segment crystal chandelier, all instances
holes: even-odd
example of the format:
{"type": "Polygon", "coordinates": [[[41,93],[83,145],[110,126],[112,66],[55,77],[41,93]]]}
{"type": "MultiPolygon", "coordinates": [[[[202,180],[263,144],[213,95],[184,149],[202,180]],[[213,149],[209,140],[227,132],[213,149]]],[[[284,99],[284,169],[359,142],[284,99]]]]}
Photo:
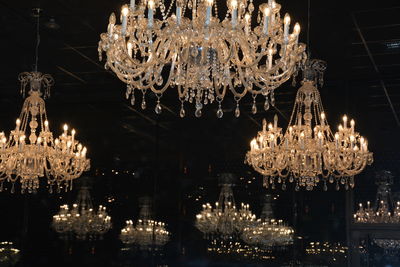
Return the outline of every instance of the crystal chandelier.
{"type": "Polygon", "coordinates": [[[78,193],[77,199],[71,208],[66,204],[61,206],[59,211],[53,218],[52,226],[55,231],[60,234],[62,238],[67,238],[72,235],[81,240],[87,240],[101,239],[104,233],[108,232],[111,227],[111,218],[106,211],[106,207],[99,205],[97,212],[94,209],[88,187],[83,186],[78,193]]]}
{"type": "Polygon", "coordinates": [[[400,249],[400,240],[394,239],[373,239],[374,243],[381,248],[388,252],[392,252],[399,253],[400,249]]]}
{"type": "Polygon", "coordinates": [[[242,234],[242,238],[247,244],[252,245],[258,245],[265,248],[280,247],[287,246],[293,244],[293,240],[294,230],[281,220],[276,220],[273,215],[271,195],[267,195],[265,201],[260,219],[259,219],[254,223],[244,229],[242,234]]]}
{"type": "Polygon", "coordinates": [[[362,203],[359,204],[359,208],[354,215],[354,219],[356,223],[391,223],[400,224],[400,201],[394,203],[392,198],[390,186],[393,184],[393,178],[392,174],[388,171],[382,171],[377,173],[376,177],[377,179],[376,183],[378,186],[375,203],[371,207],[371,203],[368,201],[366,206],[364,207],[362,203]]]}
{"type": "Polygon", "coordinates": [[[165,229],[165,223],[156,221],[151,219],[151,212],[150,205],[149,201],[145,201],[142,205],[139,216],[139,218],[134,226],[133,221],[130,220],[126,221],[126,225],[121,231],[120,237],[121,241],[125,244],[133,244],[137,245],[140,249],[144,250],[148,250],[152,248],[156,248],[164,246],[169,240],[170,233],[165,229]]]}
{"type": "Polygon", "coordinates": [[[248,204],[243,204],[242,202],[240,209],[237,209],[235,203],[232,188],[232,184],[222,184],[222,188],[220,193],[218,202],[215,203],[215,207],[212,207],[209,203],[203,204],[201,213],[196,215],[196,221],[195,226],[209,239],[219,237],[223,239],[230,239],[239,237],[244,228],[255,222],[255,215],[251,213],[248,204]]]}
{"type": "Polygon", "coordinates": [[[16,121],[16,127],[11,132],[8,139],[4,132],[0,132],[0,191],[3,191],[3,183],[7,181],[12,183],[11,192],[15,191],[14,185],[18,180],[21,185],[21,192],[35,193],[39,187],[39,178],[45,176],[49,185],[49,191],[52,192],[53,185],[57,187],[58,191],[64,186],[66,191],[72,187],[72,181],[81,176],[82,173],[90,168],[90,161],[86,157],[87,149],[75,138],[76,132],[73,128],[69,133],[69,126],[63,125],[64,132],[57,138],[53,138],[53,134],[50,130],[46,112],[45,103],[44,99],[50,96],[50,89],[54,82],[53,78],[48,74],[43,74],[37,71],[38,63],[39,29],[39,19],[40,9],[35,9],[37,18],[37,30],[36,59],[35,70],[32,72],[24,72],[19,75],[19,80],[21,84],[21,93],[24,97],[27,90],[29,95],[25,100],[19,117],[16,121]]]}
{"type": "Polygon", "coordinates": [[[247,153],[245,162],[250,165],[258,172],[264,176],[264,186],[275,188],[275,182],[282,183],[282,190],[286,189],[286,181],[295,182],[295,189],[299,190],[301,186],[310,191],[321,182],[325,191],[327,190],[327,182],[336,183],[336,189],[339,190],[339,185],[344,184],[345,188],[354,187],[354,175],[358,174],[368,165],[372,163],[373,159],[372,153],[368,151],[368,145],[367,140],[355,131],[355,120],[348,121],[347,115],[343,116],[343,124],[338,126],[338,131],[333,135],[328,124],[317,87],[318,82],[322,86],[322,74],[326,67],[326,63],[320,60],[311,60],[306,62],[304,69],[304,78],[302,84],[297,93],[292,115],[286,132],[282,134],[282,129],[278,127],[278,118],[275,114],[274,122],[268,124],[264,119],[262,131],[251,142],[251,150],[247,153]]]}
{"type": "Polygon", "coordinates": [[[152,91],[156,98],[155,113],[160,114],[162,110],[160,99],[168,88],[176,88],[181,105],[180,116],[185,117],[184,102],[194,103],[196,117],[201,117],[203,106],[214,102],[218,103],[217,117],[223,117],[221,105],[227,91],[232,92],[236,104],[235,117],[240,116],[239,102],[248,92],[253,98],[252,113],[257,113],[256,98],[259,94],[266,99],[264,108],[268,109],[270,104],[274,105],[274,90],[295,74],[299,64],[305,57],[305,45],[298,43],[300,26],[297,22],[291,31],[291,19],[287,13],[282,20],[280,13],[281,6],[273,0],[260,5],[257,14],[257,25],[252,28],[252,19],[255,8],[252,0],[228,0],[226,13],[223,20],[218,19],[221,13],[217,1],[209,0],[172,0],[167,8],[163,0],[142,0],[137,6],[135,0],[131,0],[130,5],[123,5],[121,13],[121,24],[117,24],[116,16],[113,12],[110,17],[107,32],[101,34],[98,50],[100,61],[104,51],[107,57],[105,67],[111,69],[127,86],[126,97],[131,99],[131,104],[135,104],[135,91],[141,91],[141,108],[146,109],[145,93],[152,91]],[[160,19],[154,18],[158,9],[161,14],[160,19]],[[170,14],[175,4],[175,14],[170,14]]]}

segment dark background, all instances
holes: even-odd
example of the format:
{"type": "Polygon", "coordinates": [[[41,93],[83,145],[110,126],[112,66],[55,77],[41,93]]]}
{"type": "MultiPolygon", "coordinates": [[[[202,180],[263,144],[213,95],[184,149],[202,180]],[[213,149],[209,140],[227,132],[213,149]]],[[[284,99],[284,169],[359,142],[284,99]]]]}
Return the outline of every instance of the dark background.
{"type": "MultiPolygon", "coordinates": [[[[65,266],[73,264],[77,266],[147,266],[161,262],[173,266],[227,266],[251,264],[272,265],[272,262],[210,255],[206,253],[206,243],[193,225],[195,216],[204,201],[215,202],[219,192],[217,175],[222,172],[234,172],[238,179],[234,191],[237,202],[248,202],[256,214],[260,214],[263,195],[269,192],[279,195],[275,203],[276,216],[296,226],[296,233],[303,238],[278,261],[285,262],[295,259],[306,261],[304,246],[308,241],[325,241],[346,243],[346,193],[330,187],[327,193],[318,188],[313,192],[295,192],[291,186],[283,193],[280,189],[273,191],[262,188],[260,176],[243,164],[244,156],[249,147],[249,142],[259,129],[262,118],[271,121],[276,112],[279,116],[280,123],[284,128],[290,115],[297,87],[293,87],[288,82],[276,90],[276,107],[264,112],[259,98],[257,115],[251,115],[251,97],[241,100],[241,118],[235,118],[233,112],[235,104],[229,94],[224,100],[224,118],[216,119],[217,104],[212,105],[203,110],[203,117],[197,119],[190,108],[183,120],[179,116],[180,103],[175,92],[169,92],[162,98],[163,110],[161,115],[154,114],[155,100],[147,98],[148,108],[142,111],[139,103],[132,107],[125,98],[125,85],[104,68],[104,62],[98,62],[97,42],[100,34],[106,30],[109,13],[118,11],[124,1],[99,0],[71,1],[54,0],[48,1],[0,0],[0,46],[1,50],[0,75],[0,128],[8,134],[13,127],[22,105],[17,77],[20,72],[31,70],[34,62],[35,20],[31,15],[34,7],[42,7],[39,71],[53,75],[56,83],[47,102],[47,110],[52,131],[57,135],[61,132],[61,126],[66,122],[77,130],[77,138],[88,147],[92,168],[87,175],[93,178],[92,194],[95,204],[106,204],[112,217],[113,229],[97,244],[60,241],[50,227],[51,217],[62,203],[74,201],[76,192],[48,195],[44,183],[37,195],[23,195],[4,192],[0,195],[0,240],[13,241],[24,253],[24,266],[65,266]],[[145,195],[153,197],[156,219],[166,222],[172,235],[171,240],[161,257],[121,252],[118,235],[126,219],[135,219],[139,211],[138,198],[145,195]],[[52,18],[60,28],[54,29],[48,23],[52,18]]],[[[355,119],[357,130],[369,139],[369,149],[374,152],[375,163],[356,178],[355,202],[372,200],[375,194],[374,171],[384,169],[391,170],[395,176],[394,191],[398,189],[400,154],[399,150],[400,76],[400,3],[396,1],[312,1],[310,40],[312,57],[329,62],[321,95],[330,125],[335,130],[343,113],[355,119]],[[366,45],[375,62],[371,62],[366,45]]],[[[281,0],[282,9],[302,25],[300,40],[306,43],[307,1],[281,0]]],[[[262,1],[255,0],[256,9],[262,1]]]]}

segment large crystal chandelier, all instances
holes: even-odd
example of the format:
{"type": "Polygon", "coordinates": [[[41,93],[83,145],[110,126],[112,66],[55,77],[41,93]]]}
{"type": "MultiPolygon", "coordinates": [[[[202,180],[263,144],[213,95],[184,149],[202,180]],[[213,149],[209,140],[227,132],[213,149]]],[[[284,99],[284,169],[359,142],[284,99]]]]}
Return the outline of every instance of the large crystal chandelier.
{"type": "MultiPolygon", "coordinates": [[[[39,41],[37,41],[36,49],[36,59],[35,70],[31,72],[24,72],[19,75],[19,80],[21,84],[21,93],[24,97],[27,90],[29,96],[25,100],[19,117],[16,121],[16,126],[7,139],[5,133],[0,131],[0,191],[3,191],[3,183],[7,181],[12,183],[11,192],[15,191],[14,185],[18,180],[21,185],[21,192],[35,193],[39,187],[39,177],[47,177],[48,186],[51,193],[54,185],[59,190],[64,186],[66,191],[72,187],[72,181],[90,168],[90,161],[86,157],[87,149],[76,138],[76,131],[73,129],[69,131],[68,124],[63,126],[63,133],[57,138],[53,138],[53,134],[50,130],[49,123],[47,116],[44,99],[50,96],[50,89],[54,82],[53,78],[48,74],[43,74],[37,71],[38,53],[39,41]]],[[[40,9],[37,9],[37,29],[39,30],[39,18],[40,9]]],[[[39,32],[37,40],[39,39],[39,32]]]]}
{"type": "Polygon", "coordinates": [[[127,86],[126,97],[131,99],[131,103],[135,104],[135,91],[140,91],[141,108],[146,109],[145,93],[152,91],[156,98],[155,112],[159,114],[162,110],[160,103],[161,98],[168,88],[176,88],[181,105],[180,116],[185,117],[184,102],[194,103],[196,117],[201,117],[203,106],[216,101],[218,105],[217,115],[220,119],[223,115],[221,105],[226,93],[231,90],[236,104],[235,117],[240,116],[239,102],[248,92],[254,99],[252,113],[257,113],[256,98],[259,94],[265,98],[265,109],[274,104],[274,90],[296,73],[297,66],[305,56],[305,45],[297,43],[301,27],[297,22],[291,30],[291,18],[287,13],[282,20],[280,13],[281,6],[273,0],[260,5],[256,13],[257,25],[252,28],[252,19],[255,8],[252,0],[227,0],[227,12],[221,22],[219,17],[221,13],[218,1],[208,0],[172,0],[168,8],[162,0],[141,0],[139,4],[132,0],[129,5],[123,5],[119,25],[113,12],[110,17],[107,32],[102,33],[98,48],[100,60],[104,51],[107,58],[105,67],[111,69],[127,86]],[[155,18],[158,9],[161,13],[159,19],[155,18]],[[175,5],[175,15],[170,13],[175,5]]]}
{"type": "Polygon", "coordinates": [[[377,173],[376,178],[377,178],[376,183],[378,186],[376,197],[376,200],[372,206],[369,200],[365,206],[361,203],[359,204],[359,208],[354,215],[354,219],[356,223],[385,223],[400,224],[400,201],[394,203],[392,196],[390,187],[393,183],[393,177],[390,171],[382,171],[377,173]]]}
{"type": "Polygon", "coordinates": [[[275,188],[275,182],[282,183],[282,189],[286,189],[286,181],[295,182],[296,191],[301,187],[311,190],[321,182],[325,191],[327,190],[327,182],[336,183],[336,189],[339,190],[339,185],[344,184],[345,188],[354,187],[354,175],[359,174],[367,165],[372,163],[373,159],[372,153],[368,151],[368,145],[367,140],[355,131],[355,120],[349,120],[347,116],[343,116],[343,124],[339,125],[337,133],[333,134],[328,124],[317,87],[318,83],[322,85],[322,74],[326,67],[326,63],[320,60],[311,60],[306,62],[304,69],[304,78],[302,84],[297,93],[292,115],[286,132],[282,134],[282,129],[278,127],[278,118],[275,114],[274,122],[268,124],[264,119],[262,131],[251,142],[251,150],[247,153],[245,162],[250,165],[258,172],[264,176],[264,186],[275,188]]]}
{"type": "Polygon", "coordinates": [[[142,203],[142,205],[138,219],[135,225],[132,220],[126,221],[126,225],[121,231],[120,237],[121,241],[125,244],[133,244],[137,245],[140,249],[145,250],[157,248],[164,246],[169,240],[170,234],[165,227],[165,223],[156,221],[151,218],[151,211],[150,202],[147,200],[142,203]]]}
{"type": "Polygon", "coordinates": [[[106,207],[100,205],[96,211],[93,206],[88,187],[84,186],[79,190],[76,202],[70,208],[67,204],[60,206],[59,212],[53,216],[52,228],[63,238],[67,238],[73,236],[80,240],[90,240],[101,239],[104,234],[109,231],[112,225],[111,222],[111,218],[106,211],[106,207]]]}
{"type": "Polygon", "coordinates": [[[239,237],[245,227],[247,227],[255,221],[255,215],[250,210],[248,204],[243,204],[242,202],[240,209],[237,209],[235,203],[232,188],[232,184],[228,183],[226,184],[222,184],[222,188],[219,196],[219,200],[215,203],[215,207],[212,207],[211,204],[207,203],[202,206],[202,211],[196,215],[196,221],[195,226],[209,239],[215,238],[230,239],[239,237]]]}
{"type": "Polygon", "coordinates": [[[247,244],[256,245],[266,248],[278,247],[282,247],[287,246],[293,244],[293,240],[294,230],[281,220],[275,219],[273,215],[271,195],[267,195],[265,201],[260,219],[259,219],[254,223],[243,229],[242,238],[247,244]]]}

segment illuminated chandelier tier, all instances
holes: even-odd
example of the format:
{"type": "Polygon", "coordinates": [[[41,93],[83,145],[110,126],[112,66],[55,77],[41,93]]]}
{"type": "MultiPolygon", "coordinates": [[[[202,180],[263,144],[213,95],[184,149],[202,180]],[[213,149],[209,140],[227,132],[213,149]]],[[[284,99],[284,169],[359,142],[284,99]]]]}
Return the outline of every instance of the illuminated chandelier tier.
{"type": "Polygon", "coordinates": [[[94,210],[88,187],[83,186],[79,191],[76,202],[72,205],[71,209],[67,204],[60,206],[59,212],[53,216],[53,221],[52,225],[53,229],[63,237],[68,237],[71,235],[76,236],[77,239],[82,240],[90,239],[88,240],[101,239],[103,235],[111,229],[111,218],[106,211],[106,207],[100,205],[97,210],[97,212],[94,210]]]}
{"type": "Polygon", "coordinates": [[[252,0],[227,0],[227,12],[224,19],[220,22],[217,1],[209,0],[172,0],[167,10],[163,0],[143,0],[137,5],[131,0],[130,6],[124,5],[121,12],[121,24],[117,24],[115,13],[110,15],[107,33],[102,33],[98,48],[100,60],[104,51],[107,57],[105,67],[111,69],[127,86],[126,97],[131,99],[131,103],[135,104],[135,91],[139,91],[142,109],[146,108],[145,94],[150,91],[156,96],[157,102],[155,109],[156,114],[161,113],[160,99],[168,88],[176,88],[181,104],[180,116],[185,117],[184,102],[194,103],[196,117],[201,117],[203,106],[214,102],[218,103],[217,117],[221,118],[223,114],[221,104],[227,92],[232,92],[236,104],[235,117],[240,116],[239,101],[247,94],[251,94],[254,99],[252,113],[257,113],[256,98],[259,94],[266,99],[264,108],[268,109],[270,104],[274,105],[274,90],[296,73],[298,64],[305,58],[305,45],[297,43],[301,27],[297,23],[290,29],[290,17],[287,13],[282,20],[280,13],[281,6],[272,0],[260,5],[257,14],[257,26],[252,28],[252,19],[255,8],[252,0]],[[161,12],[161,21],[154,17],[158,8],[161,12]],[[176,8],[175,14],[170,14],[174,4],[176,8]],[[191,10],[191,16],[187,13],[191,10]]]}
{"type": "Polygon", "coordinates": [[[323,183],[323,189],[327,191],[327,182],[336,183],[336,189],[339,190],[339,185],[343,184],[345,188],[354,187],[354,175],[359,174],[368,165],[372,163],[373,159],[372,153],[368,151],[367,140],[355,131],[355,123],[352,119],[349,124],[346,114],[343,118],[343,124],[339,125],[338,132],[332,134],[325,115],[319,93],[316,86],[318,79],[321,83],[322,73],[326,67],[325,62],[318,60],[307,61],[304,71],[304,79],[297,93],[292,115],[287,129],[284,134],[278,126],[278,117],[275,115],[273,124],[263,121],[263,128],[251,142],[251,150],[247,153],[245,162],[250,165],[258,172],[264,176],[264,186],[275,188],[275,183],[282,183],[282,189],[286,189],[286,181],[295,182],[295,189],[299,190],[301,186],[311,190],[320,183],[323,183]]]}
{"type": "Polygon", "coordinates": [[[362,203],[359,204],[359,208],[354,215],[354,221],[357,223],[379,223],[400,224],[400,201],[394,202],[392,198],[390,186],[393,184],[393,178],[392,174],[388,171],[382,171],[377,173],[377,181],[376,183],[378,186],[375,203],[372,206],[369,200],[364,208],[362,203]]]}
{"type": "Polygon", "coordinates": [[[237,209],[235,203],[232,188],[232,184],[223,184],[222,187],[218,202],[215,203],[215,207],[212,207],[209,203],[203,204],[201,213],[196,215],[196,221],[195,225],[205,236],[205,237],[210,239],[218,237],[224,239],[231,239],[237,237],[239,237],[245,227],[247,227],[255,221],[255,215],[251,213],[248,204],[243,204],[242,202],[240,209],[237,209]]]}
{"type": "Polygon", "coordinates": [[[169,240],[170,234],[165,227],[165,223],[156,221],[151,219],[150,203],[144,203],[141,208],[139,218],[134,225],[132,220],[126,221],[126,226],[121,230],[120,239],[123,243],[128,245],[133,244],[137,245],[141,249],[145,250],[148,249],[161,247],[165,245],[169,240]]]}
{"type": "Polygon", "coordinates": [[[281,220],[278,220],[274,218],[272,207],[272,203],[271,195],[267,195],[266,198],[260,219],[259,219],[253,224],[248,227],[244,228],[242,235],[243,241],[250,245],[257,245],[266,248],[278,247],[282,247],[287,246],[293,244],[293,240],[294,230],[281,220]]]}
{"type": "Polygon", "coordinates": [[[21,83],[21,92],[24,96],[27,89],[29,96],[25,99],[20,116],[16,121],[16,127],[11,132],[8,139],[4,133],[0,131],[0,191],[3,190],[3,183],[7,181],[12,183],[11,192],[14,192],[14,185],[18,180],[21,185],[21,192],[36,192],[39,187],[39,178],[43,177],[47,177],[50,193],[54,185],[59,190],[64,186],[66,191],[72,187],[72,181],[80,176],[83,172],[88,170],[90,166],[90,161],[86,157],[87,149],[75,138],[76,132],[73,128],[69,133],[67,124],[63,126],[64,132],[57,138],[53,138],[53,134],[50,130],[46,112],[45,103],[44,99],[50,95],[50,88],[54,83],[53,78],[49,75],[35,71],[22,73],[18,76],[21,83]]]}

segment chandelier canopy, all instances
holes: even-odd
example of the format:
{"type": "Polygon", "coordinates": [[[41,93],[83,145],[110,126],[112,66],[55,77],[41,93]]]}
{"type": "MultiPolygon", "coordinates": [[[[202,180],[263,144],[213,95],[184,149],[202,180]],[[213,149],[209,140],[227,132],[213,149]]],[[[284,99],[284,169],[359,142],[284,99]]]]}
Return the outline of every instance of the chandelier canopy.
{"type": "Polygon", "coordinates": [[[268,123],[263,119],[263,128],[251,142],[251,147],[246,156],[245,162],[250,165],[258,172],[264,176],[264,186],[275,188],[275,182],[282,183],[282,189],[286,189],[286,181],[295,182],[297,191],[301,187],[311,190],[320,183],[323,183],[323,189],[327,191],[327,182],[336,183],[336,189],[339,190],[339,185],[344,184],[345,188],[354,187],[354,175],[359,174],[365,167],[373,162],[373,155],[368,150],[367,140],[355,131],[355,120],[348,121],[347,115],[343,116],[343,124],[339,125],[337,133],[333,134],[328,124],[323,108],[319,92],[316,86],[318,81],[322,86],[322,73],[326,67],[326,63],[319,60],[312,60],[307,62],[304,71],[304,79],[297,93],[293,110],[289,125],[285,133],[278,126],[278,118],[275,114],[274,123],[268,123]]]}
{"type": "Polygon", "coordinates": [[[134,225],[132,220],[126,221],[126,226],[121,230],[120,239],[123,243],[128,245],[133,244],[137,245],[140,249],[144,250],[148,250],[161,247],[165,245],[169,240],[170,234],[165,227],[165,223],[156,221],[151,219],[151,210],[150,203],[147,198],[142,205],[140,212],[139,217],[135,225],[134,225]]]}
{"type": "Polygon", "coordinates": [[[79,190],[76,202],[73,204],[71,208],[66,204],[61,206],[59,212],[53,216],[53,221],[52,226],[55,231],[60,234],[62,238],[67,238],[72,235],[81,240],[90,239],[88,240],[101,239],[104,233],[108,232],[111,228],[111,218],[106,211],[106,207],[99,205],[97,212],[94,209],[90,194],[88,187],[84,186],[79,190]]]}
{"type": "Polygon", "coordinates": [[[376,183],[378,186],[375,202],[372,206],[369,200],[364,208],[362,203],[359,204],[359,208],[354,215],[354,221],[357,223],[385,223],[400,224],[400,201],[394,202],[392,196],[390,187],[393,183],[393,177],[390,171],[382,171],[377,173],[376,178],[377,178],[376,183]]]}
{"type": "Polygon", "coordinates": [[[260,219],[256,220],[253,224],[243,229],[242,238],[247,244],[252,245],[257,245],[265,248],[282,247],[287,246],[293,244],[293,240],[294,230],[281,220],[275,220],[272,207],[272,195],[266,195],[265,201],[260,219]]]}
{"type": "Polygon", "coordinates": [[[232,184],[222,184],[222,187],[218,202],[215,203],[215,207],[212,207],[209,203],[203,204],[201,213],[196,215],[196,221],[195,225],[205,236],[205,237],[210,239],[215,238],[230,239],[239,237],[245,227],[247,227],[255,221],[255,215],[251,212],[248,204],[243,204],[242,202],[240,209],[237,209],[235,203],[232,188],[232,184]]]}
{"type": "Polygon", "coordinates": [[[76,132],[73,128],[69,133],[69,127],[65,124],[63,128],[63,133],[57,138],[53,138],[53,134],[50,130],[46,110],[44,98],[50,96],[50,88],[54,83],[53,78],[49,75],[35,71],[22,73],[18,76],[21,83],[21,92],[24,96],[27,89],[29,95],[25,100],[19,117],[16,121],[16,127],[11,132],[8,139],[4,133],[0,131],[0,191],[3,190],[3,183],[7,181],[12,183],[11,193],[15,191],[14,186],[18,180],[21,185],[21,192],[35,193],[39,187],[39,177],[47,177],[50,193],[54,185],[58,191],[64,186],[66,191],[72,187],[72,181],[80,176],[85,171],[89,170],[90,166],[90,160],[86,158],[87,150],[76,138],[76,132]]]}
{"type": "Polygon", "coordinates": [[[203,106],[216,101],[218,105],[217,117],[221,118],[223,114],[221,104],[227,92],[231,91],[236,102],[235,117],[240,116],[239,102],[248,92],[254,99],[252,113],[257,113],[256,98],[259,94],[265,98],[265,109],[274,104],[274,90],[296,73],[298,64],[305,58],[305,45],[298,43],[300,26],[297,22],[291,30],[291,18],[287,13],[282,20],[280,13],[281,6],[273,0],[259,6],[257,13],[257,25],[252,28],[252,19],[255,8],[252,0],[227,0],[227,13],[221,22],[218,1],[208,0],[172,0],[168,8],[162,0],[142,0],[137,4],[132,0],[129,5],[123,5],[121,13],[121,23],[117,24],[116,14],[112,13],[110,17],[107,32],[101,34],[98,50],[100,61],[104,51],[106,55],[106,68],[110,68],[127,86],[126,97],[131,99],[131,103],[135,104],[135,91],[141,91],[141,108],[146,109],[145,93],[152,92],[156,97],[155,113],[159,114],[162,110],[160,99],[168,88],[176,88],[181,105],[180,116],[185,117],[184,102],[195,104],[195,117],[201,117],[203,106]],[[155,18],[158,9],[161,13],[159,19],[155,18]],[[175,15],[170,13],[175,5],[175,15]]]}

